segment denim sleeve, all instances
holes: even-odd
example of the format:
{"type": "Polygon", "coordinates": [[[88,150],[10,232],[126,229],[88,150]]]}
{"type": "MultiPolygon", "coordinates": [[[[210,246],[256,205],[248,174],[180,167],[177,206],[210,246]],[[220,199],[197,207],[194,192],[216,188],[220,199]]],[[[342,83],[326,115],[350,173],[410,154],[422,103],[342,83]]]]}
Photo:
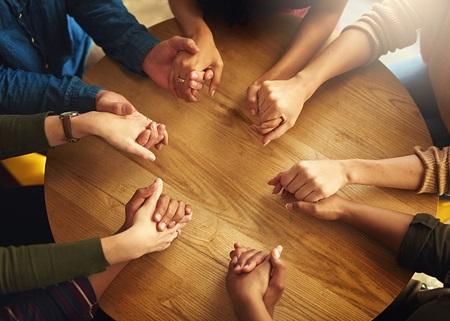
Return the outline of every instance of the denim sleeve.
{"type": "Polygon", "coordinates": [[[103,48],[107,55],[118,61],[131,71],[137,73],[143,74],[142,68],[142,64],[147,54],[159,41],[151,35],[143,25],[139,24],[135,17],[129,13],[127,9],[120,0],[66,0],[68,12],[77,22],[93,39],[97,44],[103,48]]]}
{"type": "Polygon", "coordinates": [[[447,286],[450,285],[450,226],[442,223],[433,216],[426,214],[417,214],[412,221],[406,234],[401,244],[398,255],[398,260],[400,264],[416,272],[423,272],[437,278],[447,286]]]}
{"type": "Polygon", "coordinates": [[[100,89],[100,87],[89,85],[76,76],[67,76],[60,78],[51,75],[12,69],[4,66],[0,66],[0,114],[33,114],[48,111],[53,111],[59,113],[66,111],[75,110],[82,112],[90,111],[95,109],[95,104],[96,96],[100,89]]]}

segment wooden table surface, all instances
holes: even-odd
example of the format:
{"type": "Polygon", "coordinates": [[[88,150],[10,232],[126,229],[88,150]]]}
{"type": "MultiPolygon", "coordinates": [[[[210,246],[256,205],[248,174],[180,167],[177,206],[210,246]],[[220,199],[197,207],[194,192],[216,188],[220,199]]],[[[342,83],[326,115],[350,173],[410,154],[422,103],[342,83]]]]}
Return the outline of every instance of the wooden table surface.
{"type": "MultiPolygon", "coordinates": [[[[185,229],[180,238],[166,252],[148,255],[128,265],[101,299],[102,308],[117,320],[235,320],[224,283],[227,268],[229,251],[236,240],[253,247],[269,249],[280,243],[285,249],[283,255],[288,264],[287,288],[275,314],[275,320],[369,320],[383,310],[404,287],[412,274],[397,265],[394,254],[363,234],[345,225],[333,222],[323,222],[285,210],[282,197],[271,195],[271,188],[265,183],[281,170],[286,169],[299,159],[373,158],[392,157],[412,153],[414,145],[429,145],[431,140],[417,108],[405,90],[389,71],[379,63],[327,83],[306,105],[295,127],[281,138],[263,148],[258,137],[249,127],[249,116],[245,107],[245,92],[248,85],[273,63],[287,45],[299,21],[282,15],[260,25],[249,25],[244,28],[230,28],[215,22],[213,26],[217,45],[222,54],[225,65],[222,83],[214,100],[204,95],[199,103],[191,104],[172,98],[168,92],[158,88],[149,80],[130,74],[108,59],[103,60],[87,73],[86,80],[127,96],[139,110],[153,119],[166,124],[170,134],[170,145],[157,154],[157,161],[152,163],[120,153],[96,138],[88,138],[76,144],[55,149],[49,153],[46,174],[46,198],[50,222],[56,241],[64,242],[111,234],[121,225],[124,215],[124,205],[137,188],[148,185],[157,176],[164,179],[166,193],[193,204],[194,219],[185,229]]],[[[351,186],[343,189],[341,195],[352,200],[413,214],[420,211],[434,213],[437,202],[436,197],[389,189],[351,186]]],[[[152,32],[162,39],[181,33],[173,19],[151,28],[152,32]]]]}

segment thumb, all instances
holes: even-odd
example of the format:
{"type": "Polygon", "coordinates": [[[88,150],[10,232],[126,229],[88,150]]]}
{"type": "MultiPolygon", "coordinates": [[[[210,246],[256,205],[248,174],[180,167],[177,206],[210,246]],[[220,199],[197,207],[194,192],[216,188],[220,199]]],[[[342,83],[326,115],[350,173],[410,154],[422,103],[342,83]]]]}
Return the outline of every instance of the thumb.
{"type": "Polygon", "coordinates": [[[127,151],[128,152],[131,154],[133,154],[142,158],[146,160],[153,161],[157,160],[156,159],[156,157],[153,152],[152,152],[148,149],[138,144],[137,142],[133,141],[131,146],[130,147],[127,151]]]}
{"type": "Polygon", "coordinates": [[[315,203],[299,201],[300,202],[295,202],[286,204],[286,208],[291,211],[299,211],[305,214],[312,215],[314,211],[315,207],[315,203]]]}
{"type": "Polygon", "coordinates": [[[223,66],[222,64],[217,64],[211,67],[211,68],[213,72],[213,77],[211,81],[210,88],[210,95],[213,97],[221,81],[222,76],[223,66]]]}
{"type": "Polygon", "coordinates": [[[258,107],[257,94],[259,90],[260,87],[256,85],[253,85],[249,87],[247,91],[247,98],[248,106],[250,110],[250,112],[254,117],[257,113],[258,107]]]}
{"type": "Polygon", "coordinates": [[[124,116],[129,115],[136,111],[135,107],[129,103],[120,103],[118,104],[117,105],[117,114],[120,115],[124,116]]]}
{"type": "Polygon", "coordinates": [[[281,125],[276,128],[272,131],[265,135],[264,134],[263,141],[263,145],[265,146],[271,142],[273,140],[277,139],[283,135],[283,134],[289,130],[289,125],[288,127],[287,123],[282,123],[281,125]]]}
{"type": "Polygon", "coordinates": [[[185,51],[191,54],[195,54],[199,52],[199,48],[195,42],[195,41],[189,38],[179,37],[181,36],[174,36],[176,37],[172,37],[169,41],[170,46],[177,51],[185,51]]]}
{"type": "Polygon", "coordinates": [[[154,192],[153,193],[150,197],[146,199],[142,207],[141,208],[145,213],[149,213],[153,214],[156,208],[157,203],[162,193],[163,189],[163,182],[160,178],[156,178],[154,182],[150,187],[154,192]]]}
{"type": "Polygon", "coordinates": [[[283,248],[280,244],[274,249],[272,251],[270,257],[270,262],[272,267],[270,283],[271,286],[276,286],[281,289],[284,289],[285,277],[286,271],[286,267],[284,261],[280,259],[283,248]]]}

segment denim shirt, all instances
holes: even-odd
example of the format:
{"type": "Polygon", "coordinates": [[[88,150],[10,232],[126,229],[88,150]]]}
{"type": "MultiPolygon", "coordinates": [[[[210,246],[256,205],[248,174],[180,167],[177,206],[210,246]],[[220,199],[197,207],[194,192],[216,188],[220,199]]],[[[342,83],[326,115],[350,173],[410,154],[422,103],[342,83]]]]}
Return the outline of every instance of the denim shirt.
{"type": "Polygon", "coordinates": [[[146,55],[158,42],[128,11],[120,0],[0,0],[0,114],[28,114],[49,111],[61,112],[70,110],[87,111],[95,109],[95,99],[100,88],[86,83],[79,78],[82,76],[84,63],[92,42],[91,38],[104,49],[107,55],[116,60],[129,70],[136,73],[142,73],[141,66],[146,55]]]}

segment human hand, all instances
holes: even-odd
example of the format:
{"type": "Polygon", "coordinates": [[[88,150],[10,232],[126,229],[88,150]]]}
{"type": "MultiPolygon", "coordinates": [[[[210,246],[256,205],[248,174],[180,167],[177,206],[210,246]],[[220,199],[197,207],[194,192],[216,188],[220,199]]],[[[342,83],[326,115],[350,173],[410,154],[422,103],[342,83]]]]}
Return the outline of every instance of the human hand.
{"type": "Polygon", "coordinates": [[[348,176],[346,167],[342,161],[336,160],[318,160],[314,161],[300,161],[294,165],[288,170],[280,173],[267,183],[274,186],[273,194],[278,194],[282,189],[294,195],[297,200],[309,202],[315,202],[335,194],[337,192],[348,183],[348,176]]]}
{"type": "Polygon", "coordinates": [[[265,81],[261,84],[255,84],[249,87],[247,94],[248,105],[251,113],[257,117],[257,122],[252,126],[257,132],[263,136],[262,143],[266,145],[281,136],[287,131],[294,126],[306,101],[303,84],[296,76],[290,79],[286,80],[265,81]]]}
{"type": "Polygon", "coordinates": [[[182,201],[178,201],[169,197],[168,195],[162,194],[158,201],[153,217],[153,221],[157,223],[157,230],[162,231],[172,228],[179,223],[188,223],[192,218],[192,209],[190,205],[182,201]]]}
{"type": "Polygon", "coordinates": [[[193,55],[184,52],[180,52],[174,61],[172,76],[173,93],[178,97],[190,102],[198,100],[198,91],[202,89],[204,82],[209,86],[209,94],[213,97],[221,80],[223,68],[223,61],[219,52],[216,47],[212,36],[207,36],[197,39],[197,44],[199,48],[199,52],[193,55]]]}
{"type": "Polygon", "coordinates": [[[112,91],[102,90],[96,94],[96,110],[100,112],[107,112],[119,115],[128,115],[136,111],[135,107],[123,96],[119,94],[112,91]]]}
{"type": "Polygon", "coordinates": [[[163,125],[154,123],[150,119],[136,111],[128,115],[121,116],[105,112],[89,112],[76,117],[72,118],[72,129],[74,137],[82,137],[88,135],[95,135],[103,139],[112,146],[122,151],[153,161],[156,159],[155,155],[148,149],[154,145],[161,147],[161,144],[167,144],[168,140],[167,133],[163,125]]]}
{"type": "Polygon", "coordinates": [[[284,262],[279,259],[282,251],[282,247],[278,246],[269,254],[252,249],[242,247],[238,244],[235,244],[235,248],[230,254],[231,259],[227,279],[227,288],[231,298],[237,310],[238,315],[246,312],[238,311],[248,306],[255,306],[249,302],[263,302],[265,307],[270,315],[273,315],[274,307],[281,297],[284,289],[285,271],[285,267],[284,262]],[[236,270],[236,266],[240,264],[245,264],[242,266],[253,266],[252,270],[245,273],[241,273],[236,270]],[[245,256],[243,263],[240,263],[240,259],[245,256]]]}
{"type": "Polygon", "coordinates": [[[151,186],[137,191],[130,200],[126,207],[126,224],[130,225],[129,230],[130,238],[133,242],[140,250],[139,252],[143,254],[160,251],[164,250],[170,246],[173,240],[179,236],[181,232],[181,228],[185,226],[186,222],[177,224],[171,228],[168,228],[163,231],[157,231],[156,222],[152,221],[152,216],[154,215],[158,200],[160,199],[163,189],[163,183],[161,179],[157,178],[151,186]]]}
{"type": "Polygon", "coordinates": [[[301,201],[286,204],[286,208],[291,211],[299,212],[303,214],[306,214],[321,220],[331,221],[340,220],[346,215],[349,201],[341,198],[338,196],[334,195],[327,198],[314,203],[301,201]]]}
{"type": "Polygon", "coordinates": [[[142,67],[145,73],[158,85],[165,89],[171,90],[171,76],[174,60],[180,51],[184,51],[190,54],[194,54],[198,53],[199,49],[195,42],[191,39],[176,36],[161,42],[150,51],[145,58],[142,67]]]}

